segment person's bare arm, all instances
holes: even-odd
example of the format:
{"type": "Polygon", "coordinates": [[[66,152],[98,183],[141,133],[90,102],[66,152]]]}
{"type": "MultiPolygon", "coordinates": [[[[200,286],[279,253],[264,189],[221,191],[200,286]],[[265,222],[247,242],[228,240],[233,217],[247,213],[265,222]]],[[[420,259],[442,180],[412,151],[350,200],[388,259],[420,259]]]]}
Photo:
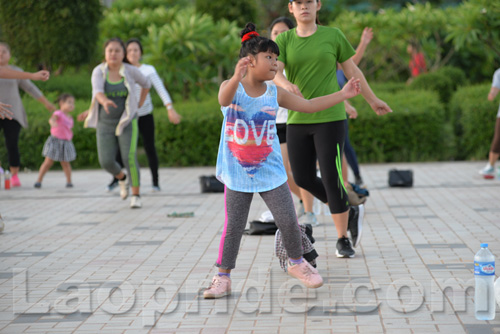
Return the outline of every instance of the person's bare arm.
{"type": "Polygon", "coordinates": [[[111,107],[117,108],[117,106],[112,100],[108,99],[104,93],[100,92],[95,95],[96,99],[103,107],[105,111],[105,112],[109,114],[109,107],[113,106],[111,107]]]}
{"type": "Polygon", "coordinates": [[[303,97],[302,93],[301,93],[299,88],[288,80],[283,73],[284,69],[284,63],[280,61],[278,61],[278,69],[274,79],[274,83],[278,86],[301,97],[303,97]]]}
{"type": "Polygon", "coordinates": [[[355,96],[360,93],[360,86],[359,79],[350,79],[341,91],[307,100],[292,93],[278,86],[278,102],[280,106],[288,109],[292,109],[296,111],[307,113],[312,113],[324,110],[355,96]]]}
{"type": "Polygon", "coordinates": [[[356,53],[352,58],[353,62],[357,65],[360,63],[363,57],[367,47],[370,43],[373,38],[373,32],[372,28],[366,27],[365,27],[362,34],[360,42],[357,48],[356,49],[356,53]]]}
{"type": "Polygon", "coordinates": [[[56,108],[50,101],[49,102],[45,96],[41,96],[38,100],[40,102],[44,105],[46,109],[52,112],[56,110],[56,108]]]}
{"type": "Polygon", "coordinates": [[[240,82],[246,74],[248,65],[249,65],[250,61],[249,57],[244,57],[239,60],[235,67],[235,72],[231,78],[231,79],[224,81],[221,85],[219,90],[218,99],[220,105],[224,107],[229,105],[232,102],[238,88],[240,82]]]}
{"type": "Polygon", "coordinates": [[[50,75],[51,74],[47,71],[41,71],[33,73],[15,70],[5,66],[1,66],[3,67],[0,67],[0,78],[9,79],[21,79],[38,80],[45,81],[49,79],[50,75]]]}
{"type": "Polygon", "coordinates": [[[492,86],[490,90],[488,95],[488,99],[489,101],[493,101],[500,91],[500,89],[496,87],[492,86]]]}
{"type": "Polygon", "coordinates": [[[361,94],[370,105],[371,107],[377,115],[383,115],[392,112],[391,108],[385,102],[381,100],[374,94],[364,76],[362,72],[353,61],[351,56],[351,58],[341,64],[342,67],[347,77],[356,78],[360,79],[361,89],[361,94]]]}

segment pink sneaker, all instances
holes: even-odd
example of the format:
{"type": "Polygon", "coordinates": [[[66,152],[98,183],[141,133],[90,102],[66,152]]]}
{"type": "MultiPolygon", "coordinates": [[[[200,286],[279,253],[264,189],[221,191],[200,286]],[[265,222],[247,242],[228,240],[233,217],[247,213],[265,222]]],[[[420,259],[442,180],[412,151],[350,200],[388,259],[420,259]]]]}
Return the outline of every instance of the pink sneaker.
{"type": "Polygon", "coordinates": [[[311,288],[320,288],[323,284],[323,280],[318,271],[313,267],[304,259],[303,262],[299,264],[294,264],[290,262],[288,264],[288,268],[287,270],[290,276],[296,278],[302,282],[306,287],[311,288]]]}
{"type": "Polygon", "coordinates": [[[208,289],[204,291],[204,299],[215,299],[224,297],[231,294],[231,279],[226,276],[219,276],[217,273],[213,278],[211,285],[208,289]]]}
{"type": "Polygon", "coordinates": [[[20,181],[18,177],[18,174],[13,174],[11,178],[11,186],[14,187],[20,187],[21,185],[20,181]]]}

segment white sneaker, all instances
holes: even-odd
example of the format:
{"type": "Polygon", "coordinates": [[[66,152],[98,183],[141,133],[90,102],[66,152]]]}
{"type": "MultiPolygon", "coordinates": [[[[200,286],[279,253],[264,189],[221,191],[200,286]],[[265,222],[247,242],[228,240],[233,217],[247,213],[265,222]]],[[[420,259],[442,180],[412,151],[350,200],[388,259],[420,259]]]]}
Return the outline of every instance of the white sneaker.
{"type": "Polygon", "coordinates": [[[124,200],[127,198],[129,193],[128,184],[127,180],[120,180],[118,182],[120,189],[120,197],[124,200]]]}
{"type": "Polygon", "coordinates": [[[495,174],[495,170],[493,166],[492,166],[488,163],[484,168],[479,171],[479,174],[484,175],[493,175],[495,174]]]}
{"type": "Polygon", "coordinates": [[[316,215],[312,212],[305,212],[303,216],[299,218],[299,223],[302,225],[309,224],[313,226],[318,226],[319,224],[318,219],[317,221],[316,215]]]}
{"type": "Polygon", "coordinates": [[[141,201],[140,196],[136,195],[132,195],[130,204],[130,208],[141,208],[142,206],[142,205],[141,201]]]}

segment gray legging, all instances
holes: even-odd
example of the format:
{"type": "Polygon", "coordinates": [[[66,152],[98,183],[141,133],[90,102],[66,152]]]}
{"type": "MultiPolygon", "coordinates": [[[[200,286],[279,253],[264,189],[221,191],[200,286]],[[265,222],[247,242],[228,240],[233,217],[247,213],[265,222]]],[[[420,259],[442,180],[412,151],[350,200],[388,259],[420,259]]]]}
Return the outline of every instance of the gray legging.
{"type": "Polygon", "coordinates": [[[115,157],[119,149],[129,176],[129,183],[134,187],[138,187],[140,184],[139,166],[136,153],[138,137],[138,130],[137,119],[133,119],[123,130],[120,136],[115,135],[116,124],[105,122],[99,122],[97,128],[97,143],[99,163],[103,168],[114,176],[120,173],[122,167],[117,163],[115,157]]]}
{"type": "MultiPolygon", "coordinates": [[[[219,247],[219,255],[215,266],[225,269],[231,269],[235,268],[236,259],[240,246],[241,239],[245,228],[253,195],[253,193],[246,193],[231,190],[225,186],[225,223],[219,247]]],[[[284,184],[272,190],[259,193],[270,210],[275,220],[277,226],[281,231],[283,243],[290,258],[300,258],[303,253],[302,248],[301,235],[293,202],[288,184],[284,184]]]]}

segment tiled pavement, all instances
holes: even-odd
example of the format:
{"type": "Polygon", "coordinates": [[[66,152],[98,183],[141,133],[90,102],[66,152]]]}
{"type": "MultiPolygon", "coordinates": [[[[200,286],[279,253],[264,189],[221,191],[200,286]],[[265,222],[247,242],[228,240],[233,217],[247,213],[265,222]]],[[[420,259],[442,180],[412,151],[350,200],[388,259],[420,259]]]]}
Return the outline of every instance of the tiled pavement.
{"type": "MultiPolygon", "coordinates": [[[[335,258],[336,233],[330,217],[320,216],[321,225],[314,230],[320,272],[326,284],[317,290],[305,290],[282,271],[273,252],[273,236],[244,236],[236,268],[233,272],[233,296],[216,301],[200,299],[200,291],[208,285],[213,274],[224,217],[223,194],[201,194],[198,176],[214,173],[214,168],[175,168],[161,169],[162,192],[151,193],[149,170],[143,169],[143,209],[132,210],[116,193],[103,192],[109,178],[102,170],[74,171],[74,189],[65,189],[62,171],[48,172],[41,190],[32,188],[37,173],[23,173],[19,176],[24,186],[7,191],[0,189],[0,211],[6,222],[5,232],[0,235],[0,333],[315,333],[500,333],[500,315],[496,321],[476,321],[473,314],[473,257],[481,242],[488,242],[493,252],[500,257],[500,180],[483,180],[477,173],[485,162],[362,165],[364,177],[370,191],[361,244],[354,259],[335,258]],[[412,189],[387,188],[387,172],[394,167],[414,169],[415,185],[412,189]],[[195,217],[169,218],[167,214],[193,211],[195,217]]],[[[255,196],[249,219],[256,219],[265,208],[259,196],[255,196]]]]}

